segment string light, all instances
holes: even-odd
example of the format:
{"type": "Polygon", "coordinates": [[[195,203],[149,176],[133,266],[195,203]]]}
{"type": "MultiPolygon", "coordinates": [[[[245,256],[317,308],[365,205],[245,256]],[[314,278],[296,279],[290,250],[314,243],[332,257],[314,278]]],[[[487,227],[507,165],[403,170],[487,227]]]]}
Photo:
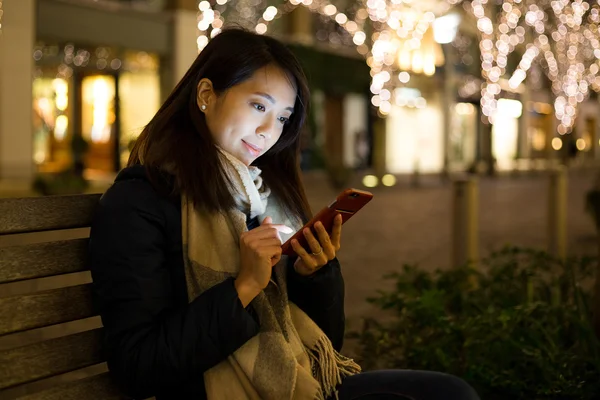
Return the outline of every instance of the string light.
{"type": "Polygon", "coordinates": [[[576,115],[577,105],[589,96],[590,89],[600,91],[600,80],[598,76],[600,49],[598,26],[600,22],[599,6],[596,1],[590,6],[589,2],[582,0],[541,0],[534,4],[516,0],[504,0],[495,24],[488,16],[497,3],[489,4],[487,0],[472,0],[470,6],[470,11],[477,19],[477,27],[481,34],[480,46],[482,75],[485,79],[481,89],[481,98],[482,112],[493,123],[497,103],[496,96],[501,93],[500,81],[505,74],[508,57],[518,45],[524,42],[526,34],[534,39],[528,45],[516,69],[508,81],[508,87],[512,90],[516,90],[526,78],[527,74],[534,62],[541,63],[552,84],[552,90],[556,97],[554,104],[557,118],[561,121],[557,132],[564,134],[571,131],[576,115]]]}
{"type": "MultiPolygon", "coordinates": [[[[515,50],[517,46],[525,41],[526,30],[524,26],[521,0],[506,0],[497,14],[496,23],[488,15],[493,14],[496,4],[489,4],[487,0],[473,0],[469,10],[476,17],[477,27],[481,34],[479,46],[481,54],[481,65],[482,77],[486,80],[481,86],[481,101],[482,113],[487,117],[488,121],[493,122],[497,109],[497,103],[496,96],[501,93],[500,81],[506,72],[509,55],[515,50]]],[[[524,79],[533,59],[538,55],[535,48],[528,48],[517,70],[509,82],[511,88],[516,89],[524,79]]],[[[536,20],[539,15],[526,13],[525,19],[536,20]]]]}
{"type": "MultiPolygon", "coordinates": [[[[383,114],[389,113],[392,104],[422,108],[427,104],[422,96],[418,101],[409,102],[405,100],[398,102],[398,96],[390,96],[395,87],[407,85],[411,78],[410,72],[433,76],[441,54],[436,54],[433,48],[428,52],[422,51],[423,43],[433,43],[431,27],[436,17],[432,9],[432,2],[427,3],[395,0],[389,3],[384,0],[364,0],[351,18],[327,0],[290,0],[282,3],[277,7],[267,6],[262,13],[256,16],[251,13],[241,18],[253,27],[258,34],[266,34],[270,24],[277,18],[287,14],[299,6],[303,6],[330,19],[348,33],[359,54],[363,55],[371,69],[371,91],[374,96],[372,100],[383,114]],[[373,25],[373,34],[369,38],[366,33],[366,23],[373,25]]],[[[204,0],[198,3],[198,52],[205,47],[209,39],[219,32],[224,23],[222,17],[229,0],[217,0],[220,12],[214,9],[208,1],[204,0]]],[[[443,0],[432,0],[435,6],[433,10],[440,14],[448,10],[450,4],[443,0]]],[[[256,4],[255,9],[261,9],[256,4]]]]}
{"type": "Polygon", "coordinates": [[[556,97],[554,103],[555,113],[560,122],[558,129],[559,135],[571,133],[577,113],[578,104],[588,98],[591,90],[600,91],[598,59],[600,55],[600,47],[598,25],[600,21],[600,11],[596,2],[590,8],[590,3],[580,0],[553,0],[540,14],[545,22],[547,28],[553,28],[551,35],[552,41],[545,35],[540,33],[534,42],[544,54],[545,71],[552,84],[552,90],[556,97]],[[549,21],[556,25],[551,26],[549,21]]]}
{"type": "MultiPolygon", "coordinates": [[[[542,65],[552,84],[552,90],[556,97],[555,106],[556,114],[560,121],[559,132],[570,132],[576,113],[577,104],[587,98],[591,90],[600,91],[600,48],[598,27],[600,23],[599,5],[582,0],[539,0],[534,3],[521,0],[506,0],[498,7],[498,1],[473,0],[462,4],[475,17],[477,28],[480,33],[481,71],[484,81],[472,80],[464,83],[459,90],[465,95],[472,96],[474,91],[480,91],[482,112],[492,123],[497,107],[497,98],[503,90],[518,90],[535,63],[542,65]],[[508,80],[504,81],[509,58],[516,48],[524,44],[526,37],[533,39],[528,43],[517,67],[508,80]]],[[[224,24],[224,14],[260,34],[267,33],[271,22],[301,6],[334,22],[346,32],[359,53],[364,57],[371,71],[371,102],[384,115],[390,110],[392,105],[409,106],[407,99],[392,94],[396,88],[402,88],[410,82],[412,74],[433,75],[442,55],[436,53],[431,37],[432,25],[436,17],[444,14],[462,0],[432,0],[428,1],[396,0],[361,0],[353,13],[347,14],[327,0],[287,0],[277,6],[268,5],[265,0],[246,0],[231,7],[231,0],[198,1],[198,51],[202,50],[209,40],[220,32],[224,24]],[[367,23],[373,33],[367,36],[367,23]]],[[[339,40],[339,36],[329,34],[329,41],[339,40]]],[[[467,55],[463,55],[462,61],[469,61],[467,55]]]]}
{"type": "MultiPolygon", "coordinates": [[[[392,104],[403,107],[422,108],[426,106],[426,101],[423,97],[407,98],[395,89],[403,88],[411,79],[411,73],[432,76],[435,72],[436,66],[441,64],[443,57],[441,49],[436,54],[436,45],[432,33],[432,25],[438,15],[445,13],[451,5],[445,1],[433,2],[423,2],[372,0],[367,0],[365,12],[373,27],[370,49],[366,55],[372,78],[370,89],[373,95],[371,101],[373,105],[379,108],[379,112],[384,116],[390,112],[392,104]],[[389,96],[390,91],[397,94],[393,96],[389,96]]],[[[353,41],[357,46],[364,45],[368,39],[363,31],[353,32],[353,41]]]]}

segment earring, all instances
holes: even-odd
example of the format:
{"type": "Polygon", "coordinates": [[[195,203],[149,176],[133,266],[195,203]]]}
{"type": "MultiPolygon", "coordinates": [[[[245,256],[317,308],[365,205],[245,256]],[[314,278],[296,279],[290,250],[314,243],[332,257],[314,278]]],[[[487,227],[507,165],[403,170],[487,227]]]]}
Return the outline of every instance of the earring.
{"type": "Polygon", "coordinates": [[[202,104],[204,105],[201,105],[201,110],[204,111],[206,110],[206,105],[202,104]]]}

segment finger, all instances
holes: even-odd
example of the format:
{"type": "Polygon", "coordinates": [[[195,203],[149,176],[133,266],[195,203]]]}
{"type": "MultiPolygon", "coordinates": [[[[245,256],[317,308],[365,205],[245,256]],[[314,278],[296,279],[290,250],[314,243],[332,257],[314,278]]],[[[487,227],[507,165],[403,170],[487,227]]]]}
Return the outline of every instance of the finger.
{"type": "Polygon", "coordinates": [[[316,261],[312,255],[308,253],[304,247],[303,248],[295,238],[291,242],[292,247],[296,253],[302,260],[307,268],[313,269],[316,268],[316,261]]]}
{"type": "Polygon", "coordinates": [[[278,243],[274,243],[265,246],[261,246],[261,247],[257,249],[257,253],[262,257],[267,257],[271,258],[276,256],[280,256],[282,254],[281,247],[278,243]]]}
{"type": "Polygon", "coordinates": [[[263,221],[260,226],[252,230],[262,229],[260,228],[267,229],[271,227],[272,227],[283,233],[288,234],[294,233],[293,229],[283,224],[273,224],[272,218],[270,217],[266,217],[263,221]]]}
{"type": "Polygon", "coordinates": [[[281,243],[279,239],[277,238],[266,238],[260,240],[256,242],[257,249],[268,248],[277,248],[281,251],[281,243]]]}
{"type": "Polygon", "coordinates": [[[329,260],[327,255],[321,245],[317,240],[310,229],[303,229],[303,233],[307,241],[312,252],[311,256],[316,262],[318,266],[322,266],[326,264],[329,260]]]}
{"type": "Polygon", "coordinates": [[[333,246],[336,251],[340,251],[339,250],[341,246],[341,240],[342,222],[343,222],[341,214],[337,214],[334,220],[334,223],[331,234],[331,242],[333,246]]]}
{"type": "Polygon", "coordinates": [[[315,230],[317,231],[317,235],[321,246],[328,260],[332,260],[335,256],[336,251],[331,241],[331,239],[325,228],[321,222],[317,222],[315,225],[315,230]]]}
{"type": "Polygon", "coordinates": [[[281,260],[282,254],[281,250],[281,246],[277,243],[277,244],[270,246],[261,248],[259,251],[259,255],[262,257],[267,258],[271,261],[271,266],[275,265],[281,260]]]}
{"type": "Polygon", "coordinates": [[[309,228],[304,228],[303,230],[303,234],[305,237],[312,253],[320,253],[322,250],[322,248],[318,241],[315,237],[312,232],[309,228]]]}
{"type": "Polygon", "coordinates": [[[274,267],[281,259],[281,254],[280,254],[273,256],[271,259],[271,266],[274,267]]]}
{"type": "Polygon", "coordinates": [[[250,244],[260,240],[271,238],[279,238],[277,230],[272,228],[265,227],[261,230],[256,229],[242,233],[242,239],[246,242],[244,243],[250,244]]]}
{"type": "Polygon", "coordinates": [[[271,225],[264,225],[260,227],[247,232],[245,236],[249,236],[249,242],[257,239],[261,239],[269,237],[275,237],[281,240],[279,233],[280,232],[275,226],[271,225]]]}

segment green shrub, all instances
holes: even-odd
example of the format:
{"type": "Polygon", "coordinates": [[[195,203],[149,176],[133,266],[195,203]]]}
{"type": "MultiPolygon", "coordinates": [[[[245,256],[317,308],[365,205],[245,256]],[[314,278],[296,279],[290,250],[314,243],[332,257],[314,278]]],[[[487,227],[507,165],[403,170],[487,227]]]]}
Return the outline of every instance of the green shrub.
{"type": "Polygon", "coordinates": [[[382,324],[372,319],[366,319],[362,331],[350,334],[359,340],[358,358],[365,369],[397,368],[434,370],[452,373],[465,379],[477,389],[483,399],[594,399],[600,394],[600,347],[590,325],[590,291],[584,288],[592,278],[596,261],[590,258],[574,258],[561,262],[542,252],[507,247],[482,262],[479,271],[466,267],[429,273],[412,266],[404,266],[402,271],[388,276],[396,284],[393,290],[379,292],[378,296],[368,300],[379,307],[393,313],[392,320],[382,324]]]}
{"type": "Polygon", "coordinates": [[[71,170],[67,170],[54,174],[40,174],[36,176],[32,184],[33,190],[43,196],[54,195],[68,195],[85,193],[89,186],[89,182],[80,175],[71,170]]]}

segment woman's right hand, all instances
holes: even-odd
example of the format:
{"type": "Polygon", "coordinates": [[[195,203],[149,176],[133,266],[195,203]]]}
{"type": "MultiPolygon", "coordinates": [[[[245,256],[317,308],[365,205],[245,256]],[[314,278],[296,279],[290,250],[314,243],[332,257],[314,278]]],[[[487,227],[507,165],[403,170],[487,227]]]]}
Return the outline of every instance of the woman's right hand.
{"type": "Polygon", "coordinates": [[[271,217],[266,217],[260,226],[250,231],[242,232],[240,239],[240,271],[235,281],[235,286],[239,297],[244,307],[245,307],[267,286],[271,277],[272,269],[282,257],[281,241],[278,232],[291,233],[292,229],[284,225],[277,224],[273,224],[271,217]]]}

